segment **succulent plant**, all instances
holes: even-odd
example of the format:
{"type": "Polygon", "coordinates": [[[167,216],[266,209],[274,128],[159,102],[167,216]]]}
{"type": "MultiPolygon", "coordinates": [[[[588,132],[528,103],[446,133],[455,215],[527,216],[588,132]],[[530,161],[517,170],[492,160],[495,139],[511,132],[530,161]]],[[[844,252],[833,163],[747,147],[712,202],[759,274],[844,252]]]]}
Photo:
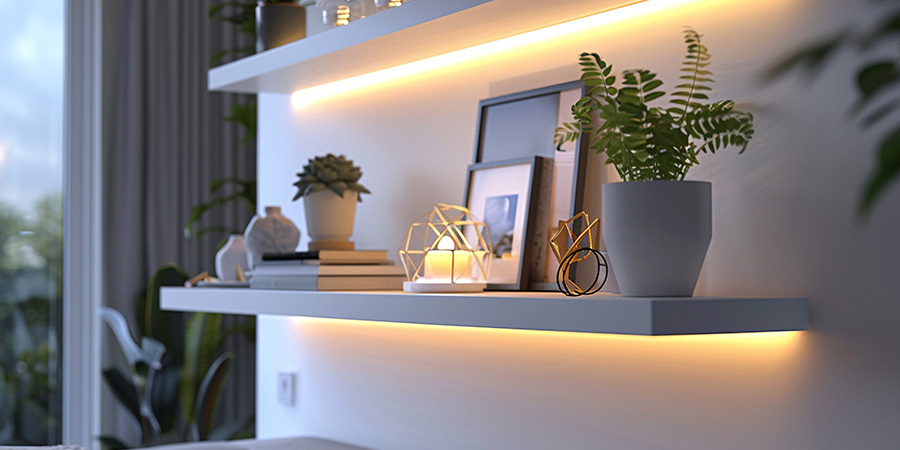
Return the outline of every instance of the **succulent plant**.
{"type": "MultiPolygon", "coordinates": [[[[308,164],[303,166],[303,171],[297,174],[300,179],[293,184],[299,189],[293,200],[295,201],[304,196],[328,189],[343,197],[347,190],[370,194],[369,190],[358,182],[362,175],[361,169],[353,165],[353,161],[348,159],[344,155],[336,156],[331,153],[308,160],[308,164]]],[[[361,195],[357,200],[362,201],[361,195]]]]}

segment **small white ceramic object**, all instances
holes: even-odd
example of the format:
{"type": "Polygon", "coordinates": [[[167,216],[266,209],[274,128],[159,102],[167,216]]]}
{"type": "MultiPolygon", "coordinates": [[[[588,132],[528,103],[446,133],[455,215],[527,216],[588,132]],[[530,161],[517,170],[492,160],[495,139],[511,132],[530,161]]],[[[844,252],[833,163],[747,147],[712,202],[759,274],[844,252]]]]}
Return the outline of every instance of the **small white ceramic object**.
{"type": "Polygon", "coordinates": [[[281,214],[281,207],[273,206],[265,206],[265,216],[261,217],[257,215],[252,218],[244,233],[244,239],[247,251],[247,264],[251,271],[262,259],[263,253],[290,253],[296,251],[300,238],[300,232],[291,220],[281,214]]]}
{"type": "Polygon", "coordinates": [[[239,266],[243,272],[247,272],[247,250],[244,241],[244,236],[237,234],[232,234],[229,238],[225,245],[216,253],[215,264],[216,277],[221,280],[230,281],[237,281],[237,276],[236,267],[239,266]]]}

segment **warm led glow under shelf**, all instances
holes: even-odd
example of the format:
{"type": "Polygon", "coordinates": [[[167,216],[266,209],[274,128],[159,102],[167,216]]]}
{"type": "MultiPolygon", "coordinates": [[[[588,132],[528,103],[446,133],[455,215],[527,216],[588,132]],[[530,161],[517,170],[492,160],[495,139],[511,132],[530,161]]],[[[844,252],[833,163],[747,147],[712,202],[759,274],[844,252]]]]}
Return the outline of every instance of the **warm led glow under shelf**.
{"type": "MultiPolygon", "coordinates": [[[[683,345],[693,348],[704,347],[716,348],[723,346],[733,352],[737,346],[747,349],[784,348],[794,345],[803,333],[799,331],[780,331],[648,336],[636,335],[536,330],[456,326],[372,321],[306,317],[290,317],[293,327],[298,333],[307,325],[315,325],[317,329],[352,334],[368,335],[376,332],[383,336],[393,336],[399,339],[409,339],[411,333],[439,333],[447,338],[473,338],[480,342],[489,335],[511,337],[516,336],[540,339],[551,336],[561,339],[572,339],[627,342],[632,343],[661,343],[683,345]]],[[[429,334],[428,339],[435,339],[434,335],[429,334]]]]}
{"type": "Polygon", "coordinates": [[[338,94],[342,94],[436,70],[557,39],[575,36],[586,31],[626,21],[638,19],[647,15],[666,11],[705,0],[639,0],[639,2],[570,21],[531,31],[460,50],[393,67],[293,92],[291,99],[292,105],[298,108],[338,94]]]}

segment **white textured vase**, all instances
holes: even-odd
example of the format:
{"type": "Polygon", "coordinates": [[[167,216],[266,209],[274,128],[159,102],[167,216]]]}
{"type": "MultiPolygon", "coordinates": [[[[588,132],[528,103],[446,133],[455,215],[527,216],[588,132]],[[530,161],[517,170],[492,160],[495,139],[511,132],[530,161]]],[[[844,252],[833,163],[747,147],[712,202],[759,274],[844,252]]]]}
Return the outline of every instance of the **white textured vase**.
{"type": "Polygon", "coordinates": [[[216,253],[215,262],[216,275],[218,279],[229,281],[237,281],[237,276],[236,267],[240,267],[243,272],[247,272],[247,250],[244,241],[243,235],[231,235],[225,245],[216,253]]]}
{"type": "Polygon", "coordinates": [[[609,183],[602,185],[603,237],[615,269],[616,280],[623,296],[647,297],[666,296],[692,296],[710,243],[712,234],[711,183],[696,181],[639,181],[635,182],[609,183]]]}
{"type": "Polygon", "coordinates": [[[296,251],[300,238],[300,232],[291,220],[281,214],[281,207],[267,206],[265,210],[265,216],[261,217],[257,215],[252,218],[244,233],[244,238],[247,251],[247,265],[252,270],[261,261],[264,253],[290,253],[296,251]]]}
{"type": "Polygon", "coordinates": [[[307,228],[307,233],[312,241],[346,241],[352,236],[358,193],[359,192],[347,190],[342,197],[329,190],[324,190],[303,197],[307,228]]]}

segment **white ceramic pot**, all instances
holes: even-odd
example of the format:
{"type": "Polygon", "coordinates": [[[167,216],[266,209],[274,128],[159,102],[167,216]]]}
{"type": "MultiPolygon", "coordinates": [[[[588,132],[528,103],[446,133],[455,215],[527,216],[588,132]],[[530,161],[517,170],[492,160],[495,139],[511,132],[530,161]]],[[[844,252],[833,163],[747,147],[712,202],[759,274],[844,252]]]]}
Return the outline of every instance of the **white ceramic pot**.
{"type": "Polygon", "coordinates": [[[608,183],[602,186],[603,238],[615,267],[615,277],[623,296],[649,297],[662,296],[692,296],[711,240],[712,232],[711,197],[711,183],[696,181],[638,181],[634,182],[608,183]]]}
{"type": "Polygon", "coordinates": [[[358,192],[347,190],[342,197],[329,190],[324,190],[303,197],[307,228],[307,233],[312,241],[348,241],[352,234],[358,196],[358,192]]]}
{"type": "Polygon", "coordinates": [[[265,216],[261,217],[257,215],[252,218],[244,233],[244,238],[247,251],[247,265],[252,270],[261,261],[264,253],[290,253],[296,251],[300,238],[300,232],[291,220],[281,214],[281,208],[274,206],[265,206],[265,216]]]}
{"type": "Polygon", "coordinates": [[[218,279],[229,281],[237,281],[237,276],[236,266],[240,266],[242,272],[247,272],[247,250],[245,245],[243,236],[234,234],[230,236],[225,245],[216,253],[215,262],[216,275],[218,279]]]}

